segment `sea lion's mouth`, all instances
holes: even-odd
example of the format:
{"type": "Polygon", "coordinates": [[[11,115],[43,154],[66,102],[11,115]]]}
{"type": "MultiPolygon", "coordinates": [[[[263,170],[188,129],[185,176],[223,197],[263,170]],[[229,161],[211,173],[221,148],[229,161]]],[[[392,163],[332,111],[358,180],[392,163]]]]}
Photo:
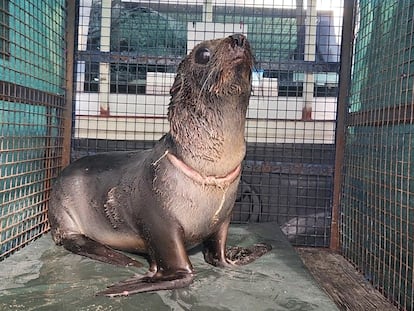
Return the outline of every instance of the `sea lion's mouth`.
{"type": "Polygon", "coordinates": [[[236,64],[236,65],[241,63],[245,63],[247,60],[245,56],[240,56],[233,58],[231,61],[231,63],[236,64]]]}
{"type": "Polygon", "coordinates": [[[232,68],[236,69],[236,72],[240,72],[244,70],[250,73],[251,69],[253,66],[253,57],[251,52],[249,43],[244,35],[240,34],[235,34],[230,36],[226,39],[229,45],[228,48],[229,48],[227,56],[228,58],[228,68],[232,68]]]}

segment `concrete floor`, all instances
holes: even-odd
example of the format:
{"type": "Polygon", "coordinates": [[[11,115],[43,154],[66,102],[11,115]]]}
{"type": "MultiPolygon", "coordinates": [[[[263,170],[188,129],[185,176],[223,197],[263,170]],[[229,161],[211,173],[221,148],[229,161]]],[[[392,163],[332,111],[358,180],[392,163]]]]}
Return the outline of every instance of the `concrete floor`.
{"type": "Polygon", "coordinates": [[[279,226],[273,223],[231,226],[229,244],[234,245],[245,246],[258,242],[266,242],[272,244],[273,250],[256,261],[246,266],[235,269],[221,269],[206,264],[200,251],[192,250],[190,258],[197,273],[194,283],[188,288],[135,295],[128,297],[116,298],[96,297],[95,293],[103,289],[108,285],[127,278],[136,273],[145,273],[147,268],[137,269],[116,267],[98,262],[69,253],[61,247],[55,246],[49,233],[0,263],[0,310],[158,310],[290,310],[305,311],[309,310],[328,311],[338,310],[336,306],[321,289],[305,267],[297,254],[280,231],[279,226]]]}

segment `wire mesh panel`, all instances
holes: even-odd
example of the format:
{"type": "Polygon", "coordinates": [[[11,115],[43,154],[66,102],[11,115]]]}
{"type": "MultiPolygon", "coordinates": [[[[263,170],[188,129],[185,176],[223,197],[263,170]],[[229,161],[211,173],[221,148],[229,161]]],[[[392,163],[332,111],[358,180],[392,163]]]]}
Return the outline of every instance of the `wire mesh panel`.
{"type": "Polygon", "coordinates": [[[0,260],[12,252],[40,235],[48,229],[46,213],[48,194],[52,178],[56,176],[62,152],[61,145],[61,117],[64,106],[63,86],[64,82],[64,67],[65,1],[16,1],[0,0],[0,260]]]}
{"type": "Polygon", "coordinates": [[[262,221],[277,221],[295,244],[328,246],[332,187],[340,38],[342,23],[342,1],[304,1],[288,0],[256,1],[192,0],[161,1],[80,0],[78,11],[79,30],[76,55],[75,126],[72,155],[73,159],[96,152],[148,148],[169,129],[166,117],[169,94],[178,64],[197,43],[203,40],[223,37],[235,33],[245,33],[253,48],[256,60],[253,76],[253,91],[247,118],[246,139],[248,148],[233,222],[262,221]]]}
{"type": "Polygon", "coordinates": [[[413,63],[414,57],[413,42],[413,31],[414,1],[379,1],[359,0],[359,5],[353,69],[344,161],[344,177],[341,207],[341,244],[344,255],[356,265],[374,285],[402,310],[414,310],[413,289],[414,211],[413,149],[414,145],[413,108],[413,63]]]}

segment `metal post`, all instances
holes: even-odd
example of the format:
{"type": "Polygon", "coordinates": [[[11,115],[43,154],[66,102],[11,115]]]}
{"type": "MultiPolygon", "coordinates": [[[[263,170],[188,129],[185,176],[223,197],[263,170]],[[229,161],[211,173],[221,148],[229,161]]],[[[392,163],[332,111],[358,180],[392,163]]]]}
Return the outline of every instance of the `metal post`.
{"type": "Polygon", "coordinates": [[[212,0],[205,0],[203,6],[203,22],[212,22],[213,20],[213,9],[212,0]]]}
{"type": "MultiPolygon", "coordinates": [[[[110,88],[110,62],[101,62],[99,66],[99,91],[100,113],[102,115],[106,115],[106,116],[110,114],[109,100],[110,88]]],[[[110,45],[111,23],[111,0],[102,0],[101,17],[100,52],[110,52],[110,45]]]]}
{"type": "Polygon", "coordinates": [[[346,125],[346,117],[348,113],[348,100],[351,77],[352,56],[354,32],[354,26],[355,22],[354,15],[354,0],[344,0],[343,26],[342,33],[341,58],[341,67],[339,81],[339,90],[337,116],[336,141],[336,150],[335,165],[334,180],[333,199],[332,214],[331,231],[330,248],[336,251],[340,249],[340,236],[339,232],[340,220],[340,202],[343,177],[343,164],[345,143],[346,125]]]}
{"type": "MultiPolygon", "coordinates": [[[[317,21],[316,0],[309,0],[307,6],[306,13],[305,34],[304,61],[314,62],[316,58],[316,35],[317,21]]],[[[312,109],[314,94],[314,74],[311,72],[305,72],[304,76],[303,89],[303,96],[304,104],[302,112],[302,120],[312,120],[312,109]]]]}
{"type": "Polygon", "coordinates": [[[76,5],[77,1],[67,1],[66,12],[67,10],[66,25],[66,32],[65,36],[66,46],[66,73],[65,108],[63,114],[63,119],[62,123],[63,129],[63,138],[62,161],[62,168],[70,164],[72,131],[73,95],[74,64],[75,37],[76,17],[76,5]]]}

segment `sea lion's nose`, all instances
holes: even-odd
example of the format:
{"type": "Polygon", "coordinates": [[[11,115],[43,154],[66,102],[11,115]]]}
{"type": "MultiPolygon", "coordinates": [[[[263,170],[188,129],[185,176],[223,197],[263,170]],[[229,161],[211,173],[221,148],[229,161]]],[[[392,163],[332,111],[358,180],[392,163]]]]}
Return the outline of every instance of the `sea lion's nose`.
{"type": "Polygon", "coordinates": [[[232,39],[235,46],[244,47],[246,38],[245,37],[244,35],[240,34],[234,34],[230,36],[232,39]]]}

